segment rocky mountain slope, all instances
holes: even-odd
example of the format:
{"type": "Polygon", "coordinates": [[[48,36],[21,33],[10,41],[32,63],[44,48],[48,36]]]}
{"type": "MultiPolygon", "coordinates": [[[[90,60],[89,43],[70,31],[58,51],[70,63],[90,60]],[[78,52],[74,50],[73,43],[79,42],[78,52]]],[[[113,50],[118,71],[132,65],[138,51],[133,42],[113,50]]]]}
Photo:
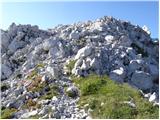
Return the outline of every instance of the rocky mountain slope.
{"type": "Polygon", "coordinates": [[[79,107],[77,103],[80,97],[80,90],[74,83],[71,76],[81,77],[85,77],[92,73],[102,76],[103,75],[108,75],[111,79],[119,84],[127,83],[140,91],[142,95],[155,105],[159,105],[159,88],[159,44],[158,40],[153,40],[150,36],[150,32],[146,26],[142,28],[134,25],[126,21],[118,20],[112,17],[104,17],[93,21],[89,21],[82,23],[77,23],[70,25],[60,25],[52,29],[46,30],[40,30],[38,26],[24,25],[17,25],[13,23],[8,29],[7,31],[1,30],[1,103],[2,107],[1,108],[4,118],[29,118],[38,114],[38,118],[91,118],[90,114],[79,107]],[[68,66],[71,64],[72,62],[72,66],[68,66]],[[4,113],[8,112],[7,115],[4,113]]]}

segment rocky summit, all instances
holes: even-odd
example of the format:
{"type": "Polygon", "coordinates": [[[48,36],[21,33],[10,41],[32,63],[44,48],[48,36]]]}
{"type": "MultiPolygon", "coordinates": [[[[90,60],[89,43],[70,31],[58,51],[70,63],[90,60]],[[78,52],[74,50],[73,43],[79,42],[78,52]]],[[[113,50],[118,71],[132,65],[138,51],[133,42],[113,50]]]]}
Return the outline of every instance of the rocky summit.
{"type": "MultiPolygon", "coordinates": [[[[63,119],[68,118],[75,118],[79,119],[88,118],[92,118],[90,112],[95,108],[87,110],[78,103],[81,98],[82,91],[81,91],[79,86],[71,79],[74,77],[81,78],[85,78],[90,75],[95,74],[99,76],[107,75],[116,84],[123,84],[127,83],[135,89],[138,90],[143,97],[154,106],[159,106],[159,40],[151,38],[149,29],[145,26],[142,28],[137,25],[133,25],[129,22],[105,16],[105,17],[93,21],[81,22],[68,25],[58,25],[52,29],[42,30],[37,26],[25,25],[17,25],[14,23],[9,26],[8,31],[1,30],[0,35],[1,33],[1,108],[2,114],[1,118],[20,118],[18,119],[27,118],[59,118],[63,119]]],[[[130,106],[135,107],[135,104],[126,101],[125,104],[129,104],[130,106]]],[[[102,107],[105,103],[101,103],[102,107]]],[[[83,106],[88,106],[87,104],[83,106]]]]}

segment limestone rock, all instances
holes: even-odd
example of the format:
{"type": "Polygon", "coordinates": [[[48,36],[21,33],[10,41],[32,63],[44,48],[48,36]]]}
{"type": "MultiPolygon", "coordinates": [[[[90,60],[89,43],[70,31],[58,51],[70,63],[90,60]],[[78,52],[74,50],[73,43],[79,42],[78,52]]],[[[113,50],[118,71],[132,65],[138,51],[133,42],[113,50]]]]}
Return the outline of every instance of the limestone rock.
{"type": "Polygon", "coordinates": [[[84,47],[80,49],[75,57],[75,60],[80,59],[78,58],[83,58],[89,56],[92,52],[93,48],[91,46],[88,46],[84,47]]]}

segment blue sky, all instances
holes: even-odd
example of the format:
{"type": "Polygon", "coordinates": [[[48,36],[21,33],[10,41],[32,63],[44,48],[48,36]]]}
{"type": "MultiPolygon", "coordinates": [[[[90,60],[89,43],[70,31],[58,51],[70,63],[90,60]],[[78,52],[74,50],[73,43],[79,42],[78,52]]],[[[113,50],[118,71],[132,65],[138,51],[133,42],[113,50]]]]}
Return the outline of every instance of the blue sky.
{"type": "Polygon", "coordinates": [[[127,20],[131,22],[132,24],[136,24],[141,26],[146,25],[150,28],[152,38],[153,37],[158,37],[158,2],[154,1],[150,2],[140,2],[136,1],[132,2],[109,2],[105,1],[107,2],[40,2],[10,3],[3,3],[2,6],[2,27],[3,29],[7,29],[9,25],[13,22],[17,24],[28,24],[37,25],[42,29],[52,28],[53,27],[59,24],[69,24],[80,21],[93,20],[105,16],[112,16],[123,20],[127,20]]]}

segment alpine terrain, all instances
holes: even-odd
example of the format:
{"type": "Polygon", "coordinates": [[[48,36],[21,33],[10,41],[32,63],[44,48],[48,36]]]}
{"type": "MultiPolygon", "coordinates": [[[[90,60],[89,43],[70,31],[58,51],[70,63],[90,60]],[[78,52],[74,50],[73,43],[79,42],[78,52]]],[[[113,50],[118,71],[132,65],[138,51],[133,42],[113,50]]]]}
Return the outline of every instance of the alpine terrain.
{"type": "Polygon", "coordinates": [[[150,30],[145,25],[142,29],[139,25],[133,25],[129,22],[105,16],[94,21],[89,21],[76,23],[69,25],[59,25],[53,28],[46,30],[39,29],[38,26],[24,25],[17,25],[14,23],[9,26],[8,31],[1,30],[0,34],[1,38],[1,118],[6,119],[41,118],[57,118],[61,119],[70,118],[84,119],[99,118],[107,119],[122,118],[130,118],[134,119],[143,118],[151,118],[158,119],[159,115],[159,41],[150,37],[150,30]]]}

